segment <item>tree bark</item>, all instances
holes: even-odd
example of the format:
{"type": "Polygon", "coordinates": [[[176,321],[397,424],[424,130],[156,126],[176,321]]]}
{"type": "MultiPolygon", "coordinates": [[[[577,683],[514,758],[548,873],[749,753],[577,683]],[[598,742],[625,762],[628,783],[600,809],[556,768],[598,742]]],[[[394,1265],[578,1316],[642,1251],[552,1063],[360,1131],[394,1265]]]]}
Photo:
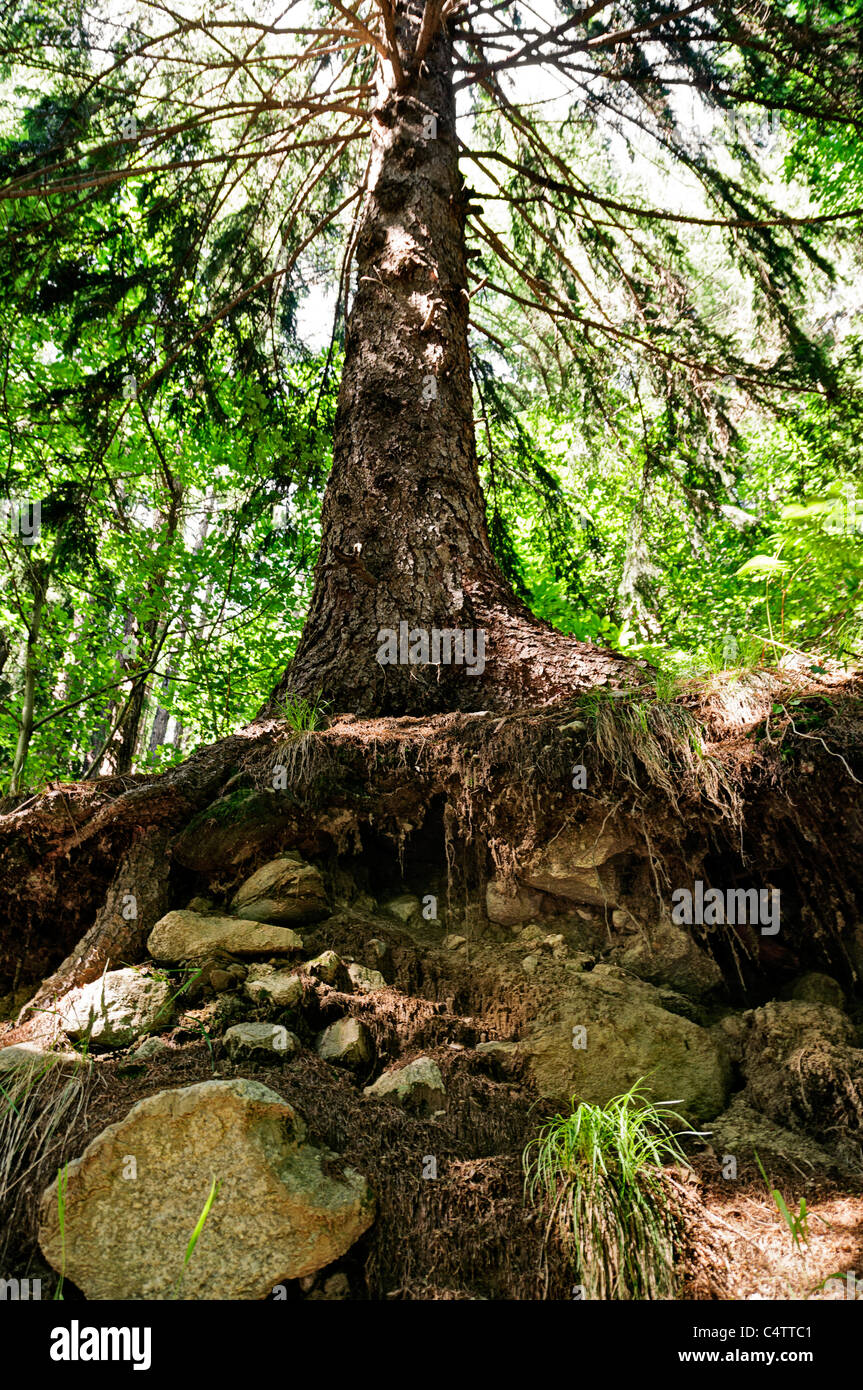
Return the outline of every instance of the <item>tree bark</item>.
{"type": "Polygon", "coordinates": [[[625,678],[629,665],[611,654],[565,637],[531,615],[505,582],[490,549],[476,454],[468,339],[469,302],[464,234],[468,200],[458,165],[451,39],[445,24],[439,28],[417,72],[412,61],[423,8],[410,0],[397,21],[405,84],[395,91],[382,64],[378,68],[367,200],[355,247],[357,286],[349,318],[334,441],[334,462],[322,509],[322,543],[310,612],[295,656],[268,708],[276,712],[285,696],[323,697],[336,710],[367,714],[510,708],[551,701],[577,688],[625,678]],[[438,661],[423,662],[422,632],[432,647],[434,630],[467,632],[476,658],[479,631],[484,632],[485,661],[446,662],[444,642],[438,661]],[[418,660],[404,660],[408,643],[402,642],[398,661],[381,663],[382,631],[397,633],[404,622],[418,660]]]}

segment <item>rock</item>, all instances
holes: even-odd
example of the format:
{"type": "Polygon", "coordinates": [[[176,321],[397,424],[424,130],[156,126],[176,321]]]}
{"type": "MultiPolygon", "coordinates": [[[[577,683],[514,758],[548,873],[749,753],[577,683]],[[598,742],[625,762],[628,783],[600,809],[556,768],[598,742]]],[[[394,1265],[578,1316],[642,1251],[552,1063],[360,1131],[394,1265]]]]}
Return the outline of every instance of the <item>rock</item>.
{"type": "Polygon", "coordinates": [[[551,951],[555,958],[560,960],[565,959],[568,955],[568,948],[565,938],[562,934],[552,934],[545,937],[542,942],[542,946],[551,951]]]}
{"type": "Polygon", "coordinates": [[[845,1010],[845,995],[839,983],[831,976],[818,972],[808,972],[797,979],[792,986],[791,993],[792,999],[804,1002],[829,1005],[840,1010],[845,1010]]]}
{"type": "Polygon", "coordinates": [[[754,1164],[755,1152],[764,1164],[769,1160],[782,1160],[815,1169],[821,1172],[843,1166],[829,1152],[814,1141],[798,1133],[777,1125],[762,1113],[748,1104],[744,1094],[738,1094],[724,1113],[710,1123],[709,1141],[720,1163],[725,1155],[736,1157],[739,1169],[745,1162],[754,1164]]]}
{"type": "Polygon", "coordinates": [[[91,1043],[110,1048],[126,1047],[142,1034],[170,1026],[176,1013],[171,999],[178,988],[169,981],[128,968],[109,972],[89,984],[71,991],[58,1002],[57,1013],[62,1030],[71,1038],[77,1040],[88,1039],[91,1043]]]}
{"type": "Polygon", "coordinates": [[[370,993],[386,987],[386,982],[382,973],[364,966],[353,961],[347,968],[350,979],[355,990],[360,993],[370,993]]]}
{"type": "Polygon", "coordinates": [[[159,1056],[172,1050],[167,1042],[159,1036],[145,1038],[130,1056],[129,1060],[136,1063],[150,1061],[159,1056]]]}
{"type": "Polygon", "coordinates": [[[742,1054],[741,1069],[746,1080],[746,1102],[779,1125],[809,1133],[819,1139],[826,1133],[846,1133],[853,1139],[857,1161],[863,1163],[863,1154],[859,1148],[863,1117],[863,1051],[855,1046],[855,1032],[849,1019],[835,1007],[798,1000],[772,1001],[742,1016],[746,1031],[740,1044],[742,1054]]]}
{"type": "Polygon", "coordinates": [[[286,954],[302,949],[302,940],[292,931],[283,927],[240,920],[233,917],[206,917],[186,911],[171,911],[157,922],[148,939],[147,948],[153,959],[177,962],[207,955],[215,949],[243,956],[286,954]]]}
{"type": "Polygon", "coordinates": [[[209,982],[212,988],[217,992],[223,992],[237,985],[237,979],[235,975],[225,970],[219,968],[215,968],[210,971],[209,978],[209,982]]]}
{"type": "Polygon", "coordinates": [[[197,895],[190,900],[186,907],[187,911],[205,915],[213,914],[215,906],[214,901],[210,898],[205,896],[197,895]]]}
{"type": "Polygon", "coordinates": [[[370,1063],[373,1057],[373,1048],[371,1038],[367,1028],[359,1021],[350,1017],[345,1017],[329,1025],[316,1039],[316,1050],[323,1060],[346,1067],[361,1067],[370,1063]]]}
{"type": "Polygon", "coordinates": [[[636,839],[630,829],[609,817],[606,807],[598,806],[580,826],[567,826],[546,845],[539,847],[519,868],[519,880],[528,887],[568,899],[576,903],[614,907],[619,896],[620,881],[617,869],[608,862],[634,845],[636,839]]]}
{"type": "Polygon", "coordinates": [[[722,983],[722,972],[717,963],[693,941],[685,929],[662,920],[655,925],[641,930],[623,947],[614,952],[614,959],[624,968],[640,978],[658,985],[666,985],[676,991],[699,998],[722,983]]]}
{"type": "Polygon", "coordinates": [[[374,963],[374,967],[383,972],[392,969],[392,958],[390,948],[387,942],[380,938],[371,938],[367,944],[367,950],[369,957],[374,963]]]}
{"type": "Polygon", "coordinates": [[[233,1062],[242,1062],[255,1059],[269,1061],[293,1057],[302,1049],[299,1039],[285,1028],[279,1025],[262,1022],[238,1023],[224,1033],[223,1041],[229,1056],[233,1062]]]}
{"type": "Polygon", "coordinates": [[[429,1057],[421,1057],[403,1066],[384,1073],[371,1085],[364,1089],[364,1095],[373,1099],[388,1100],[412,1108],[435,1111],[440,1109],[446,1095],[444,1083],[438,1065],[429,1057]]]}
{"type": "Polygon", "coordinates": [[[456,950],[460,949],[466,945],[466,937],[456,934],[450,934],[443,938],[442,944],[445,949],[456,950]]]}
{"type": "Polygon", "coordinates": [[[209,806],[193,818],[172,844],[172,861],[185,867],[205,875],[222,874],[244,863],[265,849],[290,827],[291,813],[283,797],[271,791],[263,792],[246,789],[238,789],[209,806]]]}
{"type": "Polygon", "coordinates": [[[393,898],[382,904],[382,911],[395,918],[405,925],[422,920],[422,905],[418,897],[408,894],[404,894],[393,898]]]}
{"type": "Polygon", "coordinates": [[[352,992],[353,987],[347,967],[341,957],[334,950],[327,950],[303,965],[304,972],[342,992],[352,992]]]}
{"type": "Polygon", "coordinates": [[[539,964],[539,958],[533,954],[529,954],[523,958],[521,963],[523,971],[530,976],[534,975],[539,964]]]}
{"type": "Polygon", "coordinates": [[[36,1073],[47,1072],[54,1069],[70,1070],[74,1071],[88,1067],[88,1060],[79,1053],[71,1050],[66,1051],[46,1048],[36,1042],[27,1042],[0,1048],[0,1076],[18,1074],[29,1077],[36,1073]]]}
{"type": "Polygon", "coordinates": [[[514,884],[509,891],[501,880],[493,879],[486,885],[486,912],[489,920],[500,925],[511,927],[528,921],[538,914],[542,901],[542,893],[514,884]]]}
{"type": "Polygon", "coordinates": [[[272,1090],[253,1081],[239,1078],[162,1091],[135,1104],[125,1119],[105,1129],[68,1168],[64,1239],[59,1229],[56,1181],[42,1196],[39,1239],[44,1258],[93,1300],[263,1300],[277,1284],[308,1275],[340,1258],[372,1223],[375,1208],[365,1177],[341,1164],[336,1155],[307,1144],[304,1120],[272,1090]],[[185,1273],[182,1266],[188,1242],[205,1205],[214,1177],[220,1185],[185,1273]],[[137,1178],[126,1178],[128,1155],[136,1157],[137,1178]]]}
{"type": "Polygon", "coordinates": [[[241,886],[233,898],[231,906],[234,916],[255,921],[285,925],[315,921],[327,916],[329,912],[324,884],[319,870],[308,864],[296,853],[290,852],[264,865],[241,886]]]}
{"type": "Polygon", "coordinates": [[[278,1008],[293,1009],[300,1005],[303,995],[303,985],[300,976],[286,971],[269,971],[265,976],[248,980],[245,987],[247,995],[257,1003],[270,1004],[278,1008]]]}
{"type": "Polygon", "coordinates": [[[476,1044],[474,1051],[482,1055],[489,1055],[505,1059],[516,1057],[519,1053],[519,1045],[516,1041],[490,1040],[476,1044]]]}
{"type": "Polygon", "coordinates": [[[566,972],[563,988],[540,1004],[519,1048],[528,1057],[528,1067],[541,1094],[566,1105],[571,1097],[602,1105],[644,1076],[655,1100],[683,1099],[681,1112],[688,1121],[703,1121],[719,1113],[725,1106],[730,1086],[730,1062],[719,1037],[690,1020],[661,1007],[659,991],[612,966],[600,965],[585,973],[566,972]],[[586,1048],[573,1045],[586,1039],[586,1048]]]}

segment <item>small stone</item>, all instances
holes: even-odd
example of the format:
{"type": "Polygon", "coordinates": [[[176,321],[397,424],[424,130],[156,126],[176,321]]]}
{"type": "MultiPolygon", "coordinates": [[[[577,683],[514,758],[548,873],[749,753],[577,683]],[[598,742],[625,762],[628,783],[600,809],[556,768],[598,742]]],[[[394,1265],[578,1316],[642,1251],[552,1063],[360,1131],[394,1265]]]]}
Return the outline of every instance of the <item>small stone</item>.
{"type": "Polygon", "coordinates": [[[333,1300],[342,1300],[350,1297],[350,1285],[347,1276],[343,1273],[339,1272],[326,1279],[323,1286],[323,1293],[325,1298],[333,1300]]]}
{"type": "Polygon", "coordinates": [[[187,905],[186,910],[192,912],[204,915],[212,913],[214,908],[214,903],[211,898],[199,895],[192,898],[187,905]]]}
{"type": "Polygon", "coordinates": [[[257,1059],[272,1061],[274,1057],[285,1059],[295,1056],[301,1049],[300,1040],[280,1024],[258,1023],[239,1023],[229,1028],[224,1035],[224,1045],[232,1061],[243,1061],[257,1059]]]}
{"type": "Polygon", "coordinates": [[[350,1067],[361,1067],[371,1062],[373,1055],[373,1048],[370,1034],[365,1026],[354,1018],[345,1017],[328,1026],[316,1039],[316,1050],[323,1060],[339,1065],[350,1067]]]}
{"type": "Polygon", "coordinates": [[[475,1047],[475,1051],[482,1055],[489,1055],[507,1058],[516,1055],[518,1050],[518,1043],[513,1041],[491,1040],[480,1043],[475,1047]]]}
{"type": "Polygon", "coordinates": [[[568,955],[568,948],[563,934],[554,934],[545,937],[543,941],[543,946],[552,951],[555,958],[562,959],[568,955]]]}
{"type": "Polygon", "coordinates": [[[235,986],[237,982],[235,976],[227,971],[217,968],[210,971],[209,982],[213,990],[217,992],[223,992],[235,986]]]}
{"type": "Polygon", "coordinates": [[[537,956],[530,954],[523,958],[521,964],[525,973],[532,976],[536,971],[539,962],[537,956]]]}
{"type": "Polygon", "coordinates": [[[333,950],[327,950],[303,965],[304,972],[321,981],[343,992],[350,992],[352,988],[350,977],[345,963],[339,955],[333,950]]]}
{"type": "Polygon", "coordinates": [[[270,971],[264,976],[246,981],[246,994],[258,1004],[270,1004],[279,1008],[295,1008],[301,1003],[303,994],[303,984],[299,975],[284,971],[270,971]]]}
{"type": "Polygon", "coordinates": [[[421,919],[422,905],[418,897],[408,894],[404,894],[391,899],[382,905],[382,910],[406,925],[417,919],[421,919]]]}
{"type": "Polygon", "coordinates": [[[380,971],[370,969],[358,963],[354,962],[347,966],[349,977],[356,991],[363,994],[370,993],[386,987],[386,982],[383,975],[380,971]]]}
{"type": "Polygon", "coordinates": [[[442,945],[446,948],[452,950],[457,950],[466,945],[466,937],[456,934],[450,934],[443,938],[442,945]]]}
{"type": "Polygon", "coordinates": [[[384,1073],[370,1086],[365,1088],[364,1093],[368,1098],[388,1100],[414,1108],[428,1110],[440,1105],[446,1094],[443,1080],[437,1064],[429,1057],[421,1057],[403,1066],[384,1073]]]}
{"type": "Polygon", "coordinates": [[[374,963],[374,967],[382,971],[391,969],[392,965],[391,951],[387,942],[380,938],[371,938],[367,944],[368,955],[374,963]]]}
{"type": "Polygon", "coordinates": [[[130,1061],[137,1062],[149,1061],[162,1054],[172,1050],[162,1037],[154,1036],[143,1040],[130,1056],[130,1061]]]}

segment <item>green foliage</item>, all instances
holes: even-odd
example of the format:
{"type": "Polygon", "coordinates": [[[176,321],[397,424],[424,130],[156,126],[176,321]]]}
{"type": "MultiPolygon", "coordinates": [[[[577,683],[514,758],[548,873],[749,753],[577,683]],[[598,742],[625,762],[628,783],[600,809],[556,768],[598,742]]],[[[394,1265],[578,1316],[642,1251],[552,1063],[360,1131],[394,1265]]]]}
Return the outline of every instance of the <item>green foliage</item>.
{"type": "Polygon", "coordinates": [[[757,1152],[755,1152],[756,1162],[772,1199],[788,1230],[794,1248],[799,1251],[802,1243],[808,1245],[809,1241],[807,1204],[805,1198],[801,1197],[796,1214],[790,1211],[780,1191],[770,1183],[757,1152]]]}
{"type": "Polygon", "coordinates": [[[680,1121],[668,1102],[657,1105],[645,1098],[643,1080],[603,1106],[572,1102],[572,1112],[549,1119],[523,1153],[526,1199],[548,1211],[548,1232],[556,1226],[587,1299],[669,1298],[676,1292],[675,1251],[681,1225],[674,1194],[662,1170],[665,1165],[687,1162],[678,1138],[668,1123],[680,1121]]]}

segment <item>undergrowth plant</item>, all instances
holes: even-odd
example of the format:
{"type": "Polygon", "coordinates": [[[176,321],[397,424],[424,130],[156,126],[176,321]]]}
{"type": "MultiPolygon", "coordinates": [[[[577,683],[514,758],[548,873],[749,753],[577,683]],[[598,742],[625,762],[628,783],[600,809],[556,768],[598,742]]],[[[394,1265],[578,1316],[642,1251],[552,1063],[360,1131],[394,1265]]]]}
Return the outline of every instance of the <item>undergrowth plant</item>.
{"type": "Polygon", "coordinates": [[[754,1151],[755,1159],[769,1193],[789,1232],[793,1246],[799,1252],[802,1244],[809,1245],[808,1212],[805,1198],[801,1197],[797,1212],[791,1212],[780,1191],[772,1185],[768,1178],[757,1152],[754,1151]]]}
{"type": "Polygon", "coordinates": [[[675,1254],[683,1223],[676,1192],[663,1171],[664,1165],[686,1163],[685,1155],[668,1121],[680,1121],[670,1102],[655,1104],[645,1097],[643,1078],[604,1106],[572,1101],[572,1111],[547,1120],[536,1139],[527,1144],[523,1157],[526,1200],[548,1212],[543,1259],[555,1228],[587,1299],[661,1299],[675,1297],[678,1285],[675,1254]]]}
{"type": "Polygon", "coordinates": [[[319,694],[312,700],[299,696],[288,696],[278,706],[280,716],[291,729],[298,733],[314,732],[324,726],[326,715],[326,702],[321,701],[319,694]]]}
{"type": "Polygon", "coordinates": [[[86,1105],[93,1078],[92,1065],[83,1056],[70,1076],[65,1066],[48,1052],[40,1062],[6,1074],[0,1087],[0,1258],[4,1257],[22,1205],[47,1184],[49,1171],[53,1169],[86,1105]]]}

